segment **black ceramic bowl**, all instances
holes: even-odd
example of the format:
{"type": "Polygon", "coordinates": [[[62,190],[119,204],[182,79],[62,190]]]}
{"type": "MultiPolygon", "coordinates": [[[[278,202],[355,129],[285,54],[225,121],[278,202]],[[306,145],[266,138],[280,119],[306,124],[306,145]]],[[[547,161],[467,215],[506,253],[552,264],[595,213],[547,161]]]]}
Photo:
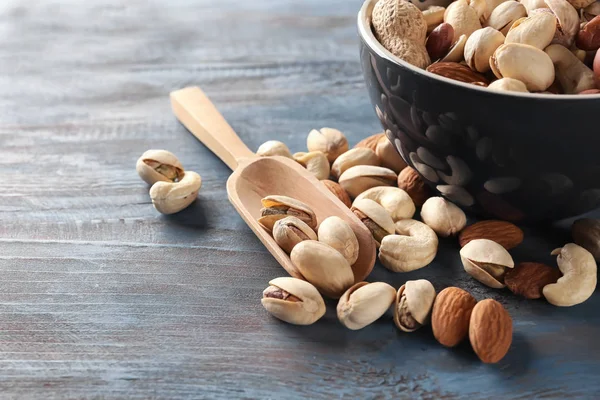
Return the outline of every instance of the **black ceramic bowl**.
{"type": "Polygon", "coordinates": [[[417,68],[395,57],[376,40],[371,30],[370,15],[376,0],[367,0],[359,13],[358,25],[361,42],[361,62],[371,101],[389,139],[409,165],[416,169],[435,190],[467,210],[502,219],[515,221],[526,220],[534,221],[558,219],[584,213],[600,206],[600,95],[583,96],[493,92],[487,89],[451,80],[417,68]]]}

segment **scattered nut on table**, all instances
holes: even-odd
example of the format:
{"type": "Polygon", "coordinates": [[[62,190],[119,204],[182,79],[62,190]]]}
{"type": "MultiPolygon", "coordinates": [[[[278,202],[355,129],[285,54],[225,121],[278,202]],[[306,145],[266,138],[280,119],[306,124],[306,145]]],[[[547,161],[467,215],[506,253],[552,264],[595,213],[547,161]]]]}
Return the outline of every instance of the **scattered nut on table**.
{"type": "Polygon", "coordinates": [[[319,130],[314,129],[310,132],[307,138],[307,147],[310,152],[320,151],[325,154],[330,163],[334,161],[340,155],[348,150],[348,143],[344,134],[339,130],[331,128],[322,128],[319,130]]]}
{"type": "Polygon", "coordinates": [[[339,300],[337,307],[337,315],[340,322],[349,329],[354,330],[361,329],[369,325],[384,315],[393,303],[396,295],[395,289],[387,283],[381,282],[375,282],[371,283],[365,282],[359,282],[347,290],[339,300]]]}
{"type": "Polygon", "coordinates": [[[350,198],[344,189],[336,182],[329,180],[322,180],[323,183],[329,190],[332,193],[350,209],[352,202],[350,198]]]}
{"type": "Polygon", "coordinates": [[[366,147],[360,147],[349,150],[338,156],[331,166],[331,175],[337,179],[347,170],[352,167],[360,165],[365,165],[380,166],[380,161],[374,150],[366,147]]]}
{"type": "Polygon", "coordinates": [[[292,262],[298,269],[308,282],[312,283],[322,294],[328,297],[338,299],[354,282],[354,276],[351,266],[344,256],[332,247],[325,243],[317,241],[308,240],[298,243],[293,249],[290,256],[292,262]]]}
{"type": "Polygon", "coordinates": [[[350,265],[352,265],[357,261],[359,253],[359,242],[354,232],[348,223],[336,216],[332,216],[323,220],[319,226],[318,231],[318,240],[331,246],[343,255],[350,265]]]}
{"type": "Polygon", "coordinates": [[[492,299],[486,299],[477,303],[473,309],[471,314],[469,326],[469,338],[473,349],[482,362],[486,363],[497,363],[507,354],[512,342],[513,326],[511,317],[504,307],[499,303],[492,299]]]}
{"type": "Polygon", "coordinates": [[[445,237],[456,235],[466,226],[466,215],[461,209],[452,203],[441,197],[432,197],[423,204],[421,211],[421,219],[440,236],[445,237]]]}
{"type": "Polygon", "coordinates": [[[428,198],[432,197],[432,191],[414,168],[407,167],[402,170],[398,176],[397,183],[398,187],[407,192],[417,207],[422,206],[428,198]]]}
{"type": "Polygon", "coordinates": [[[281,156],[289,158],[292,158],[292,155],[288,147],[284,143],[275,140],[271,140],[266,142],[259,146],[256,153],[257,155],[262,157],[271,156],[281,156]]]}
{"type": "Polygon", "coordinates": [[[202,182],[200,175],[192,171],[185,171],[183,177],[178,182],[171,182],[159,181],[153,184],[149,192],[153,204],[156,210],[163,214],[172,214],[183,210],[196,200],[198,192],[201,188],[202,182]]]}
{"type": "Polygon", "coordinates": [[[521,262],[514,268],[507,271],[504,278],[504,282],[510,291],[516,294],[524,297],[528,299],[538,299],[543,297],[542,289],[546,286],[557,281],[562,275],[560,270],[541,263],[533,262],[521,262]]]}
{"type": "Polygon", "coordinates": [[[514,262],[511,256],[505,248],[496,242],[486,239],[474,239],[467,244],[461,249],[460,255],[465,271],[474,278],[480,282],[490,287],[500,289],[505,287],[504,280],[504,276],[508,269],[514,268],[514,262]]]}
{"type": "Polygon", "coordinates": [[[287,196],[271,195],[262,199],[261,217],[257,221],[269,231],[272,231],[275,222],[288,216],[294,216],[306,223],[311,229],[316,230],[317,226],[317,220],[315,214],[309,206],[300,201],[287,196]]]}
{"type": "Polygon", "coordinates": [[[556,306],[567,307],[576,305],[584,302],[592,295],[596,287],[597,281],[597,265],[591,253],[583,248],[573,243],[569,243],[562,247],[553,251],[551,255],[556,255],[559,268],[563,275],[556,283],[549,284],[543,288],[543,294],[547,301],[556,306]]]}
{"type": "Polygon", "coordinates": [[[410,272],[424,267],[430,264],[434,259],[437,254],[438,246],[438,238],[434,231],[428,226],[422,222],[410,219],[400,220],[395,223],[395,233],[384,237],[381,242],[379,253],[379,259],[384,266],[390,270],[396,272],[410,272]]]}
{"type": "Polygon", "coordinates": [[[469,293],[457,287],[450,287],[443,290],[436,296],[433,307],[431,317],[432,328],[434,336],[438,342],[447,347],[453,347],[457,345],[466,338],[469,332],[469,326],[472,311],[476,304],[475,298],[469,293]]]}
{"type": "Polygon", "coordinates": [[[365,191],[373,187],[380,186],[393,186],[397,180],[397,175],[392,170],[383,167],[362,165],[357,165],[346,170],[339,178],[338,182],[353,199],[365,191]]]}
{"type": "Polygon", "coordinates": [[[463,229],[459,235],[459,242],[461,247],[463,247],[471,241],[477,239],[489,239],[501,245],[506,249],[509,250],[519,245],[524,240],[524,233],[519,227],[512,223],[504,221],[494,220],[485,220],[470,225],[463,229]]]}
{"type": "Polygon", "coordinates": [[[263,291],[262,305],[269,313],[281,320],[292,324],[301,325],[309,325],[315,323],[325,314],[326,308],[324,301],[317,289],[311,284],[303,280],[290,277],[282,277],[273,279],[269,283],[269,287],[263,291]]]}
{"type": "Polygon", "coordinates": [[[394,233],[395,229],[394,223],[390,215],[381,205],[370,199],[362,199],[353,203],[351,210],[371,232],[378,246],[384,237],[394,233]]]}
{"type": "Polygon", "coordinates": [[[273,228],[273,237],[275,241],[286,253],[290,254],[294,246],[305,240],[317,240],[317,236],[314,230],[303,221],[296,217],[292,216],[288,216],[275,222],[273,228]]]}
{"type": "Polygon", "coordinates": [[[408,281],[396,292],[394,307],[394,321],[397,327],[405,332],[413,332],[425,325],[429,322],[431,313],[436,295],[433,285],[427,280],[422,279],[418,280],[408,281]]]}
{"type": "Polygon", "coordinates": [[[408,219],[412,218],[416,211],[416,208],[413,201],[406,191],[396,187],[386,186],[378,186],[367,190],[361,193],[354,201],[358,201],[362,199],[370,199],[380,204],[390,215],[393,221],[397,221],[403,219],[408,219]]]}
{"type": "Polygon", "coordinates": [[[392,143],[387,137],[384,136],[378,141],[375,152],[383,167],[388,168],[397,173],[398,173],[407,166],[406,162],[402,158],[392,143]]]}
{"type": "Polygon", "coordinates": [[[137,160],[136,169],[139,175],[144,181],[150,185],[152,185],[159,181],[168,182],[176,182],[182,179],[184,175],[184,168],[176,156],[171,152],[164,150],[148,150],[137,160]]]}
{"type": "Polygon", "coordinates": [[[330,165],[328,160],[326,154],[320,151],[313,151],[309,152],[298,152],[293,155],[293,159],[304,167],[315,176],[318,180],[324,180],[329,178],[330,170],[330,165]]]}

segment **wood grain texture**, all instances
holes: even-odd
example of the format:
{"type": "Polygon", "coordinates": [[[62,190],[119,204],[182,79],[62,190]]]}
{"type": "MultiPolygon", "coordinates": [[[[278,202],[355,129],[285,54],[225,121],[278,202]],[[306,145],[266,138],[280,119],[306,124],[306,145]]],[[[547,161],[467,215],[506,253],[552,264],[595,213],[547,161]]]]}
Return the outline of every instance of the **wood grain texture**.
{"type": "MultiPolygon", "coordinates": [[[[230,170],[177,123],[170,111],[168,92],[194,83],[202,87],[252,150],[268,139],[281,139],[294,151],[304,150],[306,134],[313,128],[333,125],[346,133],[352,144],[380,130],[362,81],[354,19],[360,5],[359,0],[268,0],[86,1],[5,1],[0,3],[0,367],[1,398],[366,398],[593,398],[600,392],[599,295],[572,309],[558,309],[541,301],[520,300],[506,291],[488,290],[467,277],[460,264],[456,240],[442,240],[439,258],[428,268],[408,274],[393,274],[377,265],[369,280],[384,280],[398,287],[408,279],[429,278],[438,290],[449,285],[464,287],[480,299],[491,296],[505,305],[514,318],[514,343],[506,359],[496,366],[481,365],[466,343],[451,351],[436,344],[429,329],[413,334],[401,334],[389,316],[358,332],[348,331],[337,322],[331,302],[326,316],[313,327],[293,327],[272,319],[258,301],[270,278],[286,275],[226,200],[225,183],[230,170]],[[164,148],[177,153],[186,168],[201,173],[204,185],[193,207],[171,217],[159,216],[151,206],[147,188],[135,172],[136,157],[149,148],[164,148]]],[[[526,241],[512,252],[516,261],[537,261],[555,265],[549,251],[568,241],[568,220],[551,226],[525,228],[526,241]]]]}

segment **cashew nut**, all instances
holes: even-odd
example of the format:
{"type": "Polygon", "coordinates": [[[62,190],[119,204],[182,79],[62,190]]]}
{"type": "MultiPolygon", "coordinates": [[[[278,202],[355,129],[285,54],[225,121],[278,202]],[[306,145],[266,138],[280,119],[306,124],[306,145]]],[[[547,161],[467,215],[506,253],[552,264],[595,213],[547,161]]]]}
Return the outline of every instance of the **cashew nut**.
{"type": "Polygon", "coordinates": [[[380,247],[379,258],[383,265],[390,270],[396,272],[409,272],[423,267],[431,263],[437,254],[438,242],[438,238],[434,231],[428,226],[421,222],[411,219],[401,220],[396,222],[395,227],[396,234],[386,236],[383,239],[380,247]]]}
{"type": "Polygon", "coordinates": [[[362,193],[356,198],[355,202],[365,199],[369,199],[379,203],[382,207],[388,211],[393,221],[412,218],[416,210],[414,203],[410,196],[403,190],[397,187],[379,186],[377,187],[373,187],[362,193]]]}
{"type": "Polygon", "coordinates": [[[592,70],[579,60],[570,50],[563,46],[554,44],[547,47],[545,51],[551,59],[554,64],[556,72],[556,77],[566,94],[575,94],[582,91],[595,88],[594,74],[592,70]]]}
{"type": "Polygon", "coordinates": [[[593,293],[596,287],[597,281],[597,266],[592,255],[585,249],[573,243],[569,243],[563,247],[553,251],[551,255],[557,255],[557,263],[563,275],[556,283],[550,284],[543,288],[543,295],[552,305],[567,307],[582,303],[588,299],[593,293]]]}
{"type": "Polygon", "coordinates": [[[185,171],[183,178],[178,182],[156,182],[151,188],[149,193],[153,204],[156,210],[164,214],[172,214],[181,211],[190,205],[196,198],[202,183],[200,175],[192,171],[185,171]]]}

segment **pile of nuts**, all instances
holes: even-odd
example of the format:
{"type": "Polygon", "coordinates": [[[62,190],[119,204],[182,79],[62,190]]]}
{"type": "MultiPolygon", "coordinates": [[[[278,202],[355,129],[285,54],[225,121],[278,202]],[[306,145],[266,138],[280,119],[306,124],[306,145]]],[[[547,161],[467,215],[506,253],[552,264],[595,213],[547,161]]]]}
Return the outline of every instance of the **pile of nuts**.
{"type": "Polygon", "coordinates": [[[447,7],[431,6],[423,11],[407,0],[379,0],[372,11],[372,28],[376,37],[385,48],[400,59],[432,73],[463,82],[501,91],[532,92],[551,94],[600,94],[600,1],[592,0],[462,0],[449,1],[447,7]]]}
{"type": "Polygon", "coordinates": [[[164,150],[148,150],[139,158],[136,164],[136,169],[140,177],[149,185],[151,185],[149,192],[153,204],[156,210],[163,214],[172,214],[181,211],[189,206],[196,198],[202,183],[200,175],[192,171],[185,171],[182,165],[176,156],[171,152],[164,150]]]}
{"type": "MultiPolygon", "coordinates": [[[[345,136],[338,130],[325,128],[310,132],[307,142],[308,152],[292,154],[285,144],[273,140],[261,145],[257,153],[261,156],[285,156],[296,160],[325,183],[327,188],[349,207],[371,232],[379,250],[379,260],[384,267],[395,272],[409,272],[428,266],[436,257],[440,238],[458,237],[461,258],[465,271],[482,284],[499,289],[507,287],[516,294],[529,299],[544,298],[555,306],[572,306],[586,301],[595,290],[597,279],[596,260],[600,254],[600,221],[587,219],[577,221],[573,226],[574,241],[552,252],[557,258],[558,269],[533,261],[515,264],[509,252],[523,241],[524,232],[512,223],[501,221],[483,221],[467,226],[467,217],[461,209],[442,197],[434,197],[416,171],[405,164],[384,134],[372,135],[349,150],[345,136]],[[419,206],[422,222],[412,219],[419,206]]],[[[459,288],[446,288],[437,295],[433,285],[425,280],[409,281],[398,290],[383,282],[354,282],[352,266],[358,258],[359,244],[351,227],[340,218],[332,216],[319,221],[309,205],[287,196],[273,195],[263,198],[259,223],[272,234],[277,244],[287,253],[306,281],[293,278],[275,278],[263,293],[262,305],[274,316],[289,323],[307,325],[318,321],[325,314],[325,304],[321,295],[338,300],[337,313],[339,321],[350,330],[361,329],[383,316],[393,304],[395,324],[404,332],[412,332],[431,321],[434,336],[443,345],[453,347],[468,336],[475,352],[484,363],[496,363],[506,355],[512,341],[512,321],[507,311],[496,301],[488,299],[477,302],[470,294],[459,288]]]]}

